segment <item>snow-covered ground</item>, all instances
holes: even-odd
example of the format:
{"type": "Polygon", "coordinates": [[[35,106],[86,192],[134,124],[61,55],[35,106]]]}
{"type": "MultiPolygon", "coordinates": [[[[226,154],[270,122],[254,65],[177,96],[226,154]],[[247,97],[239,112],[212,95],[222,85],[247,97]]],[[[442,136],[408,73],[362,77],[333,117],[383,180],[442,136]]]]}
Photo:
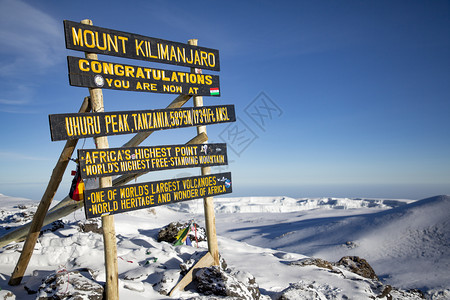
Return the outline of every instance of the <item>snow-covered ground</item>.
{"type": "MultiPolygon", "coordinates": [[[[280,292],[290,287],[300,287],[301,293],[290,299],[308,299],[306,295],[315,294],[317,299],[367,299],[381,294],[382,288],[371,281],[337,266],[330,269],[313,266],[299,267],[299,261],[304,262],[310,257],[336,262],[343,256],[358,256],[367,260],[383,284],[403,289],[422,289],[430,299],[450,299],[450,196],[438,196],[417,201],[402,199],[357,199],[335,198],[296,199],[285,197],[215,198],[216,224],[220,252],[230,268],[254,275],[264,299],[277,299],[280,292]]],[[[188,246],[174,246],[165,242],[156,242],[158,231],[171,222],[193,220],[203,226],[204,220],[202,199],[115,215],[119,271],[120,299],[169,299],[158,292],[172,289],[179,277],[179,265],[199,251],[205,251],[206,242],[201,242],[199,248],[188,246]]],[[[7,283],[18,259],[23,243],[12,243],[0,249],[0,297],[10,291],[19,299],[36,299],[38,294],[28,295],[24,287],[35,291],[48,274],[70,270],[88,268],[96,281],[103,282],[105,278],[102,235],[91,232],[81,232],[77,223],[84,222],[84,212],[80,210],[62,219],[64,227],[53,231],[48,230],[40,237],[21,285],[13,288],[7,283]]],[[[0,236],[9,231],[8,227],[16,227],[30,220],[29,211],[36,210],[37,202],[0,195],[0,236]]],[[[192,291],[176,293],[175,298],[190,298],[197,295],[192,291]]],[[[62,293],[71,292],[68,286],[62,293]]],[[[398,299],[402,299],[401,293],[397,292],[398,299]]]]}

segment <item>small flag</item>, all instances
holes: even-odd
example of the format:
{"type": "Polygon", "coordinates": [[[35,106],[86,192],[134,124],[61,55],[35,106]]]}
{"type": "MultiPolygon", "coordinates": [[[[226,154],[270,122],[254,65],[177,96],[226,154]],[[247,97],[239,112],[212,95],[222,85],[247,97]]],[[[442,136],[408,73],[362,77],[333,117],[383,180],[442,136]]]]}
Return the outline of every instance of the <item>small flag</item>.
{"type": "Polygon", "coordinates": [[[178,233],[176,237],[177,240],[176,241],[173,245],[175,246],[179,245],[183,245],[187,237],[190,230],[190,226],[189,226],[184,229],[181,229],[178,233]]]}
{"type": "Polygon", "coordinates": [[[79,171],[79,166],[77,166],[77,170],[74,178],[72,182],[71,187],[69,194],[70,198],[76,201],[82,201],[84,198],[83,194],[84,192],[84,183],[81,177],[81,175],[79,171]]]}
{"type": "Polygon", "coordinates": [[[215,95],[219,95],[220,91],[219,93],[219,88],[210,88],[210,93],[213,97],[215,95]]]}

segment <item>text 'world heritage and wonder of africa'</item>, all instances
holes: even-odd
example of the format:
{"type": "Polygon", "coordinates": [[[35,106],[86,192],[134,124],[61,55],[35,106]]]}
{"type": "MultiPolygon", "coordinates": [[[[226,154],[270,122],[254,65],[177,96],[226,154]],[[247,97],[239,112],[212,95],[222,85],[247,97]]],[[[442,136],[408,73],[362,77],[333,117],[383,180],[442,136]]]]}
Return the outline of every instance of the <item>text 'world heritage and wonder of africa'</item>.
{"type": "Polygon", "coordinates": [[[90,218],[147,208],[201,198],[230,193],[232,192],[232,185],[231,172],[174,179],[143,183],[118,187],[114,187],[90,190],[85,190],[85,208],[86,218],[90,218]]]}

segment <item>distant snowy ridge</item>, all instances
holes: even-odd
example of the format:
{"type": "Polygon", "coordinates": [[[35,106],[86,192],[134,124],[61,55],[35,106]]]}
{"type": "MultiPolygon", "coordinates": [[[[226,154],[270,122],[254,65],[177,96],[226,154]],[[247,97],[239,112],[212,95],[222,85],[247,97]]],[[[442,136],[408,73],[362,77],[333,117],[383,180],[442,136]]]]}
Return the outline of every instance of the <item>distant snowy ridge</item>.
{"type": "MultiPolygon", "coordinates": [[[[415,201],[414,200],[398,199],[382,199],[340,198],[304,198],[296,199],[288,197],[279,196],[277,197],[253,197],[231,198],[215,198],[214,203],[216,212],[221,213],[279,213],[301,211],[315,209],[350,209],[365,208],[388,209],[404,205],[415,201]]],[[[198,200],[172,204],[169,209],[187,213],[203,213],[203,204],[198,200]]]]}
{"type": "Polygon", "coordinates": [[[413,202],[390,209],[366,213],[347,215],[330,214],[320,211],[311,211],[301,215],[297,214],[286,214],[276,223],[275,219],[267,220],[271,216],[265,216],[263,221],[259,216],[245,215],[246,222],[239,226],[231,225],[226,229],[222,229],[220,234],[252,245],[259,246],[316,257],[334,261],[344,256],[354,255],[366,258],[381,277],[389,276],[389,282],[396,286],[404,288],[423,288],[428,287],[445,288],[440,282],[450,282],[450,223],[450,196],[441,195],[413,202]]]}

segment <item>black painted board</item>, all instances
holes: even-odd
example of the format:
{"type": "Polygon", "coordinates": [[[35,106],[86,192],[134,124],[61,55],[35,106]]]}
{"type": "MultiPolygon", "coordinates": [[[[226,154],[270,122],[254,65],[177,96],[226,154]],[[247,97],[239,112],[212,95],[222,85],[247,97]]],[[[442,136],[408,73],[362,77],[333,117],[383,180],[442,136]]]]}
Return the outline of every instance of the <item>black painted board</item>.
{"type": "Polygon", "coordinates": [[[119,148],[97,149],[82,149],[78,150],[78,158],[80,166],[80,171],[82,178],[89,178],[109,176],[124,174],[144,173],[153,171],[173,169],[227,165],[227,148],[225,143],[210,143],[212,144],[175,145],[171,145],[119,148]]]}
{"type": "Polygon", "coordinates": [[[76,139],[91,137],[116,135],[159,130],[216,124],[236,121],[235,110],[234,105],[219,105],[217,106],[189,107],[185,108],[165,109],[134,111],[105,112],[95,113],[87,113],[55,114],[49,115],[49,119],[51,136],[52,141],[76,139]]]}
{"type": "Polygon", "coordinates": [[[158,38],[149,37],[131,33],[94,26],[87,25],[76,22],[65,20],[64,25],[66,48],[68,49],[87,52],[155,62],[182,66],[219,71],[220,69],[219,54],[219,50],[203,47],[190,45],[183,43],[170,41],[158,38]]]}
{"type": "Polygon", "coordinates": [[[158,206],[207,197],[231,193],[232,191],[232,185],[231,172],[208,175],[180,178],[113,187],[89,190],[85,190],[84,194],[86,218],[90,218],[121,213],[158,206]]]}
{"type": "Polygon", "coordinates": [[[69,83],[73,86],[95,88],[101,88],[130,91],[155,93],[182,94],[204,96],[220,96],[220,89],[219,76],[215,75],[190,73],[178,71],[167,70],[124,64],[68,56],[69,83]]]}

